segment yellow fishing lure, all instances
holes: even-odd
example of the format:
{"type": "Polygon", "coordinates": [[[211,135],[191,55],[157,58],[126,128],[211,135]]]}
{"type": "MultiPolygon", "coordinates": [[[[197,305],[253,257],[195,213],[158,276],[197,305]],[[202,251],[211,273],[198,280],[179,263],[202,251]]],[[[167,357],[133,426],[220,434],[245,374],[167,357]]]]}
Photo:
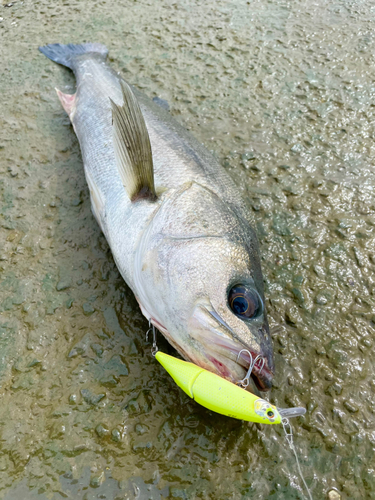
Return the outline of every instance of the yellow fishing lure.
{"type": "Polygon", "coordinates": [[[283,412],[289,411],[288,416],[296,416],[304,413],[305,409],[278,410],[275,406],[251,393],[213,373],[210,372],[192,363],[181,360],[158,351],[155,356],[160,363],[172,377],[178,386],[189,396],[206,408],[226,416],[243,420],[265,424],[277,424],[281,423],[284,416],[283,412]]]}

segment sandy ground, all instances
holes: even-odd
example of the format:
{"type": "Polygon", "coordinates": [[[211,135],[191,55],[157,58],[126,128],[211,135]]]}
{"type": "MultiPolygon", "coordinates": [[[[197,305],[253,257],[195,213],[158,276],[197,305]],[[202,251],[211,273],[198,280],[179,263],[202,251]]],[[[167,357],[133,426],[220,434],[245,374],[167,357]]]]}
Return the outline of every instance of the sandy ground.
{"type": "MultiPolygon", "coordinates": [[[[219,158],[252,206],[260,240],[270,323],[274,330],[276,377],[270,400],[280,406],[305,405],[307,416],[293,421],[296,445],[305,477],[316,499],[326,498],[328,490],[336,486],[344,499],[374,499],[375,396],[374,361],[375,176],[374,163],[374,7],[370,1],[223,1],[70,1],[24,0],[0,5],[0,194],[0,392],[0,496],[6,499],[195,499],[230,500],[250,499],[290,500],[303,498],[293,456],[287,447],[280,427],[259,427],[212,414],[188,399],[150,355],[150,347],[143,338],[148,325],[116,268],[106,242],[92,215],[77,140],[53,88],[74,93],[74,79],[69,71],[50,62],[36,48],[47,43],[101,42],[109,46],[111,66],[151,97],[158,96],[169,101],[171,113],[219,158]]],[[[160,346],[169,353],[167,343],[161,339],[160,346]]]]}

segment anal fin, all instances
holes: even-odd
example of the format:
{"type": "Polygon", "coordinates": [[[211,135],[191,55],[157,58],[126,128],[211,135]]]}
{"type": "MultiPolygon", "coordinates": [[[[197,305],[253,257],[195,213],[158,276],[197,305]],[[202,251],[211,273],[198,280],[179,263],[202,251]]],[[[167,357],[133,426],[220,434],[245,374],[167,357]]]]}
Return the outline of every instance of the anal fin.
{"type": "Polygon", "coordinates": [[[147,199],[154,201],[156,197],[151,146],[149,137],[145,122],[139,105],[130,87],[122,79],[121,84],[123,99],[123,105],[118,105],[111,100],[112,108],[113,140],[117,167],[124,187],[131,201],[134,202],[140,199],[147,199]]]}

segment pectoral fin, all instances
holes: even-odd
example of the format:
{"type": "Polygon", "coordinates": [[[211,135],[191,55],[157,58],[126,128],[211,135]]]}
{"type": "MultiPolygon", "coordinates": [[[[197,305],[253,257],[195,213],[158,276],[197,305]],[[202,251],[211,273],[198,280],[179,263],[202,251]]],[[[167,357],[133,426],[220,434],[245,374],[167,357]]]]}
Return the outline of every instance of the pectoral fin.
{"type": "Polygon", "coordinates": [[[152,201],[156,199],[151,146],[149,137],[145,122],[139,105],[133,93],[128,85],[122,80],[121,85],[123,97],[123,105],[117,105],[111,99],[112,109],[113,131],[113,138],[116,161],[122,182],[127,193],[131,201],[147,198],[152,201]]]}
{"type": "Polygon", "coordinates": [[[65,94],[56,88],[55,90],[56,90],[58,97],[64,109],[69,116],[72,122],[73,119],[74,113],[74,112],[76,108],[76,94],[65,94]]]}

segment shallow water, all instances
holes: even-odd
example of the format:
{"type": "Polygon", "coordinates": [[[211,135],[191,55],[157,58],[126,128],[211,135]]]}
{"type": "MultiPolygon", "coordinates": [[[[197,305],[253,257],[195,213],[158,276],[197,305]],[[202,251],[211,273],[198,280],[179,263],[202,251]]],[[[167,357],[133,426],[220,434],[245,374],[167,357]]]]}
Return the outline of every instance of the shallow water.
{"type": "MultiPolygon", "coordinates": [[[[374,373],[375,289],[374,186],[375,69],[374,4],[363,1],[196,1],[62,1],[25,1],[0,5],[1,74],[0,155],[1,224],[0,239],[0,495],[8,500],[53,498],[98,499],[304,499],[293,457],[278,426],[262,427],[228,419],[199,407],[180,391],[153,358],[143,336],[147,326],[132,295],[118,273],[105,240],[91,214],[78,143],[53,87],[73,93],[75,80],[69,71],[48,61],[36,48],[43,43],[97,41],[109,46],[111,65],[151,97],[158,96],[169,101],[172,113],[219,158],[253,208],[260,238],[270,324],[275,327],[274,342],[277,371],[270,400],[280,406],[305,405],[307,416],[294,421],[295,441],[304,474],[315,499],[322,499],[333,486],[347,499],[375,498],[375,382],[374,373]]],[[[160,346],[168,351],[167,342],[160,340],[160,346]]]]}

